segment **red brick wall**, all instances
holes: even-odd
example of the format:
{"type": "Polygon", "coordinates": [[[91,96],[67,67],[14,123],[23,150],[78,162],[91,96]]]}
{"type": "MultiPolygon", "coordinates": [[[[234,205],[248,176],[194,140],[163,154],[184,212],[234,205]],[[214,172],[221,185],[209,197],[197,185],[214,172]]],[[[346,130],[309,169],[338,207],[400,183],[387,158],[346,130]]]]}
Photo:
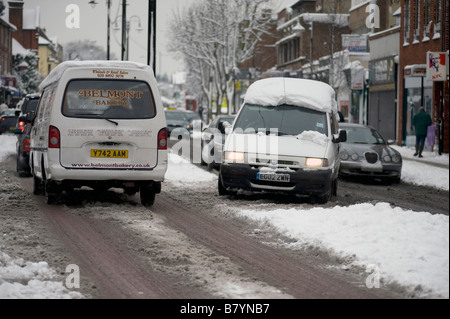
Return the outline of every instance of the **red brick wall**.
{"type": "MultiPolygon", "coordinates": [[[[419,43],[413,43],[414,29],[414,24],[413,19],[418,6],[414,6],[414,1],[411,0],[410,19],[409,23],[410,29],[409,44],[404,46],[404,28],[405,24],[404,9],[405,0],[401,0],[402,12],[400,43],[399,76],[398,91],[399,89],[399,115],[398,128],[399,144],[401,144],[403,139],[407,137],[403,135],[403,114],[404,98],[403,94],[404,90],[404,70],[406,65],[421,64],[426,64],[426,51],[447,51],[448,49],[448,12],[446,16],[443,9],[441,13],[441,27],[443,24],[446,30],[441,29],[441,37],[437,39],[433,40],[433,31],[430,35],[430,40],[423,42],[422,37],[424,29],[424,20],[425,4],[424,0],[419,0],[421,7],[419,43]],[[443,38],[447,37],[446,44],[443,45],[443,38]],[[444,24],[444,19],[447,20],[444,24]]],[[[449,105],[449,101],[448,82],[445,82],[444,98],[445,104],[443,112],[440,111],[439,94],[440,90],[436,87],[441,84],[434,84],[433,105],[438,114],[444,113],[444,124],[445,128],[444,135],[444,152],[449,153],[449,119],[448,115],[449,105]]],[[[432,20],[434,15],[435,4],[434,0],[430,0],[430,15],[432,20]]],[[[448,11],[450,0],[441,0],[446,5],[448,11]]]]}
{"type": "Polygon", "coordinates": [[[23,3],[16,2],[12,0],[9,4],[9,21],[18,29],[13,34],[14,39],[16,39],[24,48],[28,49],[37,50],[39,49],[37,33],[37,30],[22,30],[23,24],[23,3]]]}

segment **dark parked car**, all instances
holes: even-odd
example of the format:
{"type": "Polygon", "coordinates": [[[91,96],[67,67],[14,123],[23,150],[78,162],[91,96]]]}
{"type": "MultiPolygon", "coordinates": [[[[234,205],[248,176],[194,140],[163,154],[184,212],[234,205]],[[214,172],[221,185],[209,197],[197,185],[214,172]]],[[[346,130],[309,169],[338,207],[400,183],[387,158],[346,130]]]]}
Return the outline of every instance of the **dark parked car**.
{"type": "Polygon", "coordinates": [[[225,142],[225,128],[224,123],[226,122],[231,125],[232,125],[235,119],[236,115],[219,115],[213,120],[207,128],[203,131],[202,136],[202,164],[206,164],[211,168],[215,168],[220,167],[222,160],[222,153],[223,145],[225,142]]]}
{"type": "Polygon", "coordinates": [[[14,109],[10,109],[3,112],[0,117],[0,134],[9,133],[13,133],[16,129],[17,120],[19,116],[20,112],[20,110],[14,109]]]}
{"type": "Polygon", "coordinates": [[[36,113],[38,104],[39,104],[40,94],[36,93],[37,94],[29,94],[23,99],[19,102],[18,106],[21,110],[21,114],[18,118],[17,124],[17,128],[14,132],[17,134],[18,138],[16,145],[17,159],[16,170],[20,177],[27,177],[31,176],[31,171],[29,163],[30,146],[30,142],[31,122],[36,113]]]}
{"type": "Polygon", "coordinates": [[[36,113],[36,112],[39,102],[41,94],[39,93],[34,93],[26,95],[17,105],[17,108],[21,111],[16,125],[17,129],[20,129],[23,133],[24,129],[25,125],[26,125],[27,117],[30,113],[36,113]]]}
{"type": "MultiPolygon", "coordinates": [[[[202,122],[200,115],[198,113],[191,111],[183,111],[169,110],[165,111],[167,124],[168,138],[174,129],[185,129],[190,132],[192,132],[194,127],[194,122],[197,121],[202,122]]],[[[183,134],[178,134],[181,135],[183,134]]]]}
{"type": "Polygon", "coordinates": [[[360,177],[374,179],[380,179],[397,183],[401,181],[402,159],[401,154],[390,146],[377,130],[372,127],[358,124],[340,123],[339,128],[347,132],[347,141],[341,144],[342,147],[340,153],[341,162],[340,169],[340,177],[360,177]]]}

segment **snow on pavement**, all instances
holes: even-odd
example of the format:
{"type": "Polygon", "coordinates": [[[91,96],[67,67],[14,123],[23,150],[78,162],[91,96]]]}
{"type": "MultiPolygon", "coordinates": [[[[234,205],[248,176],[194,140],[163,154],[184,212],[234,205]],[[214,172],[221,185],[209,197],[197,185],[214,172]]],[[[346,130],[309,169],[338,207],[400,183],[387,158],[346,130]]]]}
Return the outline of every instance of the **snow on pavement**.
{"type": "MultiPolygon", "coordinates": [[[[290,209],[278,209],[276,204],[253,205],[248,209],[237,212],[240,216],[268,222],[285,234],[297,240],[295,246],[312,245],[332,251],[346,258],[350,255],[355,265],[365,267],[375,265],[383,283],[396,282],[414,291],[418,286],[422,297],[439,298],[449,298],[449,217],[442,215],[432,215],[427,212],[415,212],[391,206],[386,203],[363,203],[347,207],[343,207],[302,209],[301,206],[290,209]]],[[[51,276],[42,275],[53,272],[46,263],[28,263],[22,260],[14,260],[0,251],[0,298],[79,298],[80,296],[65,290],[61,283],[51,282],[51,276]],[[27,275],[21,274],[17,265],[22,265],[27,275]]],[[[180,187],[203,187],[209,184],[204,182],[213,181],[216,176],[197,167],[171,153],[167,181],[180,187]]],[[[406,182],[448,190],[448,169],[433,167],[421,163],[405,160],[402,179],[406,182]]],[[[0,136],[0,161],[15,152],[15,136],[0,136]]],[[[431,160],[448,164],[448,154],[431,160]]],[[[402,156],[407,157],[411,150],[402,147],[402,156]]]]}

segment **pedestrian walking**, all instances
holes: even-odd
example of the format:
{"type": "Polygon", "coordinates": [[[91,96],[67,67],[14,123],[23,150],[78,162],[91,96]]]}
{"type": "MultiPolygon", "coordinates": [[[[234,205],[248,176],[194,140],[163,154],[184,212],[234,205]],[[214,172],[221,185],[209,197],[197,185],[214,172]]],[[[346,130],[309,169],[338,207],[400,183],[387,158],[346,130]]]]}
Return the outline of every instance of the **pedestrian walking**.
{"type": "Polygon", "coordinates": [[[416,137],[416,141],[415,150],[414,156],[423,157],[422,154],[425,144],[425,139],[426,141],[428,131],[428,127],[432,125],[431,116],[426,112],[424,107],[420,107],[418,112],[413,118],[413,124],[415,132],[416,137]]]}

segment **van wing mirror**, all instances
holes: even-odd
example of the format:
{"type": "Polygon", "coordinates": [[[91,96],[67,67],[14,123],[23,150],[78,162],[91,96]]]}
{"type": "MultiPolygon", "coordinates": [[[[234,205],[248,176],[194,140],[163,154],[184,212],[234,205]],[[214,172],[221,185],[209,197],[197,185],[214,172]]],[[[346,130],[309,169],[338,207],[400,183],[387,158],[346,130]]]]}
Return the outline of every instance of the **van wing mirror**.
{"type": "Polygon", "coordinates": [[[346,142],[347,140],[347,131],[345,130],[341,130],[340,129],[339,134],[337,138],[335,137],[333,138],[333,142],[335,143],[339,143],[346,142]]]}

